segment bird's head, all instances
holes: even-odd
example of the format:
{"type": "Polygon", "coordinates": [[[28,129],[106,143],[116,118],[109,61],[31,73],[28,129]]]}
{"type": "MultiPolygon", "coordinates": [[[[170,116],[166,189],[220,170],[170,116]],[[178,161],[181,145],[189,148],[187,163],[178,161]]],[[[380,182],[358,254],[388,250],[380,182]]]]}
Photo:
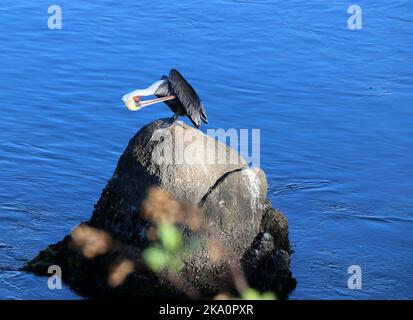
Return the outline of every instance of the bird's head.
{"type": "Polygon", "coordinates": [[[122,97],[122,100],[127,108],[132,111],[137,111],[143,107],[140,103],[140,98],[141,100],[142,96],[136,95],[134,94],[135,90],[133,93],[127,94],[122,97]]]}
{"type": "Polygon", "coordinates": [[[165,80],[161,80],[156,82],[148,88],[136,90],[130,93],[123,96],[122,100],[127,108],[132,111],[136,111],[142,108],[158,102],[158,100],[157,99],[153,100],[145,100],[147,101],[140,100],[144,97],[148,96],[155,95],[156,91],[165,80]]]}

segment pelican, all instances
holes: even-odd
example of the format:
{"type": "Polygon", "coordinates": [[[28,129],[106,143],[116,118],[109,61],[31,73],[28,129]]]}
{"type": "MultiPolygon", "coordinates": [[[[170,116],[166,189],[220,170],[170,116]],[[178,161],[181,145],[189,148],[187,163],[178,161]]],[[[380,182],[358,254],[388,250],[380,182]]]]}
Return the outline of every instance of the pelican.
{"type": "Polygon", "coordinates": [[[156,82],[146,89],[136,90],[123,96],[122,100],[127,108],[132,111],[136,111],[142,108],[161,102],[165,102],[174,113],[173,122],[177,120],[179,116],[187,116],[196,127],[199,128],[201,124],[201,119],[206,125],[208,122],[204,107],[198,95],[192,87],[176,69],[172,69],[169,73],[169,76],[162,76],[160,81],[156,82]],[[146,100],[141,100],[142,97],[151,96],[151,95],[156,96],[156,99],[146,100]]]}

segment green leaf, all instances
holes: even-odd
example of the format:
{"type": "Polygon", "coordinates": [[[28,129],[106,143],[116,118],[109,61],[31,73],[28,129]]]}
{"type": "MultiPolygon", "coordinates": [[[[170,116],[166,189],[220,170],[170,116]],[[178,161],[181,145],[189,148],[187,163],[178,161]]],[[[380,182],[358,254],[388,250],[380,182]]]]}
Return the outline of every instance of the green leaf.
{"type": "Polygon", "coordinates": [[[160,240],[165,249],[171,252],[176,252],[181,248],[183,243],[183,239],[182,232],[175,226],[171,224],[161,224],[158,228],[158,232],[160,240]]]}
{"type": "Polygon", "coordinates": [[[277,300],[277,296],[272,292],[269,291],[264,293],[261,296],[261,300],[277,300]]]}
{"type": "Polygon", "coordinates": [[[150,269],[155,272],[159,272],[164,269],[167,265],[168,261],[168,254],[161,248],[155,247],[151,247],[144,251],[143,256],[145,262],[150,269]]]}
{"type": "Polygon", "coordinates": [[[249,289],[244,290],[244,292],[242,292],[241,298],[244,300],[260,300],[260,293],[257,291],[251,288],[247,288],[249,289]]]}

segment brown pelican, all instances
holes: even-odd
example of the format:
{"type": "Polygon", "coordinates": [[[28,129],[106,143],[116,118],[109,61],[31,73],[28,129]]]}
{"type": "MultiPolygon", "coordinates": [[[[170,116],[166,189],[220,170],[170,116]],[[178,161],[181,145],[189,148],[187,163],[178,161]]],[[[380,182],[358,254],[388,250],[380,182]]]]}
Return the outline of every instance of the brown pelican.
{"type": "Polygon", "coordinates": [[[122,99],[128,109],[132,111],[136,111],[144,107],[161,102],[165,102],[174,113],[173,121],[176,121],[179,116],[187,116],[198,129],[201,123],[201,119],[206,125],[208,122],[204,107],[198,95],[192,87],[176,69],[172,69],[169,73],[169,76],[162,76],[161,80],[155,83],[146,89],[140,90],[136,90],[128,94],[124,95],[122,99]],[[141,97],[153,95],[158,99],[146,100],[141,100],[141,97]]]}

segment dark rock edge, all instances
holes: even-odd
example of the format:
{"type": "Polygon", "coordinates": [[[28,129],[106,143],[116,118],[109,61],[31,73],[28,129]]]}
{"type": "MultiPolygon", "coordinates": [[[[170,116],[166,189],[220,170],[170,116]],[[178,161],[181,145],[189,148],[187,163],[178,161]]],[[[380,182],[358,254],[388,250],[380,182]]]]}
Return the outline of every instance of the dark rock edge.
{"type": "MultiPolygon", "coordinates": [[[[163,278],[149,271],[141,261],[141,253],[139,248],[131,245],[116,245],[107,253],[92,259],[88,259],[70,246],[70,234],[58,243],[50,245],[24,266],[21,270],[47,277],[49,265],[59,265],[62,270],[62,281],[79,294],[87,298],[104,299],[110,298],[115,299],[155,299],[159,300],[172,299],[187,299],[185,295],[163,278]],[[116,288],[109,287],[107,280],[109,272],[116,262],[124,258],[130,258],[137,262],[135,272],[129,275],[124,283],[116,288]]],[[[286,299],[291,291],[295,289],[296,283],[289,268],[289,257],[291,250],[288,234],[288,221],[281,212],[273,208],[267,199],[259,232],[250,248],[240,260],[242,268],[247,277],[250,286],[261,291],[273,290],[280,299],[286,299]],[[280,251],[288,258],[287,267],[280,267],[276,260],[280,251]],[[270,239],[273,245],[265,245],[265,241],[270,239]]],[[[210,298],[219,293],[213,290],[205,290],[201,292],[203,298],[210,298]]],[[[235,294],[235,289],[229,286],[228,291],[235,294]]]]}

